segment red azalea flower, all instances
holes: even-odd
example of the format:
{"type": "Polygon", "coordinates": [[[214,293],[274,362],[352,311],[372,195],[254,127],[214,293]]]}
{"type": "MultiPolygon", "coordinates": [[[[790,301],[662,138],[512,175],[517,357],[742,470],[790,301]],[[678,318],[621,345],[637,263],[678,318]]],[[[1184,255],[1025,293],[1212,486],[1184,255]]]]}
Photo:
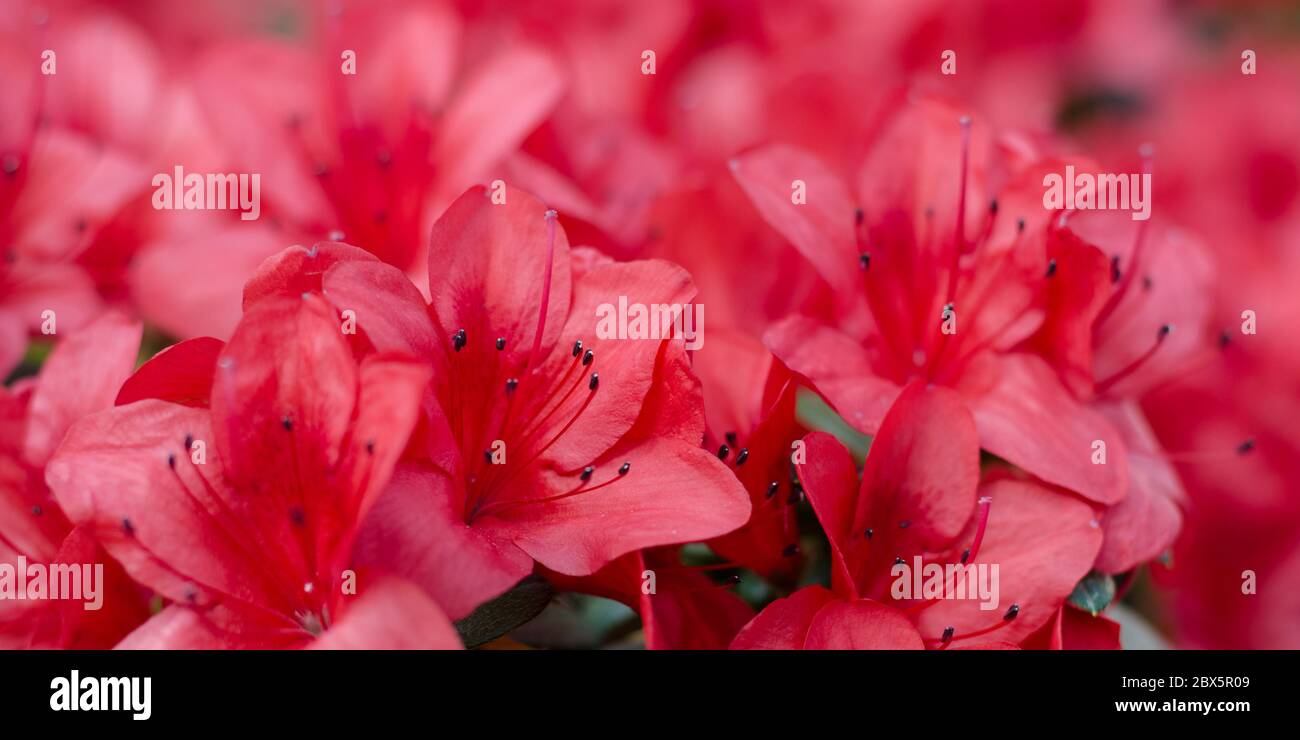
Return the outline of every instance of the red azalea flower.
{"type": "Polygon", "coordinates": [[[423,285],[425,237],[437,216],[466,186],[506,175],[492,169],[540,122],[559,97],[563,82],[548,56],[531,46],[516,45],[485,60],[462,63],[463,28],[457,15],[444,6],[404,2],[377,4],[350,3],[337,13],[315,4],[307,9],[309,45],[251,37],[231,38],[206,49],[192,77],[196,111],[190,128],[207,132],[229,153],[208,166],[209,171],[260,173],[261,219],[180,233],[168,230],[150,240],[132,270],[132,285],[149,317],[178,336],[227,336],[239,316],[239,291],[260,263],[289,243],[347,238],[390,263],[411,271],[423,285]],[[343,70],[345,50],[355,55],[355,75],[343,70]]]}
{"type": "Polygon", "coordinates": [[[567,575],[589,575],[619,556],[642,548],[706,539],[734,530],[749,518],[748,496],[717,457],[699,447],[705,428],[699,388],[680,340],[615,339],[596,336],[601,304],[674,304],[688,308],[695,292],[684,270],[662,261],[615,263],[589,249],[571,249],[553,214],[525,193],[513,190],[506,204],[493,205],[485,188],[475,188],[456,201],[434,227],[429,260],[429,306],[401,271],[336,245],[291,249],[268,263],[246,288],[246,301],[281,292],[293,293],[317,284],[340,311],[352,311],[369,342],[379,351],[400,350],[423,358],[433,368],[422,454],[402,465],[368,521],[359,546],[364,558],[393,568],[425,586],[456,619],[529,574],[535,562],[567,575]]]}
{"type": "Polygon", "coordinates": [[[122,405],[76,421],[47,467],[46,479],[69,518],[95,536],[132,576],[173,603],[124,640],[128,647],[228,646],[239,647],[455,647],[460,644],[442,611],[416,586],[385,576],[350,570],[358,523],[387,481],[415,423],[420,393],[428,380],[427,368],[402,357],[378,354],[356,361],[330,308],[317,296],[265,301],[250,309],[226,347],[208,339],[183,343],[152,359],[123,389],[122,405]],[[211,400],[203,406],[194,401],[199,394],[211,400]]]}
{"type": "Polygon", "coordinates": [[[45,484],[45,467],[69,426],[85,415],[111,407],[119,385],[132,371],[140,342],[141,326],[111,312],[69,336],[54,349],[35,381],[21,381],[11,389],[0,389],[0,518],[0,561],[17,569],[22,563],[46,565],[57,563],[103,565],[103,580],[93,586],[99,590],[100,609],[86,610],[82,601],[0,599],[0,642],[9,647],[57,647],[91,649],[108,648],[147,618],[145,599],[115,561],[107,556],[83,526],[74,528],[45,484]]]}
{"type": "MultiPolygon", "coordinates": [[[[1102,542],[1100,528],[1090,504],[1035,480],[995,474],[981,482],[974,420],[955,391],[915,381],[906,388],[883,421],[870,449],[859,484],[852,457],[832,436],[817,431],[805,437],[807,462],[798,466],[800,479],[832,545],[832,591],[812,586],[769,606],[739,634],[732,647],[829,647],[886,648],[970,646],[985,642],[1018,643],[1053,617],[1080,578],[1087,574],[1102,542]],[[945,597],[900,599],[894,592],[897,563],[913,564],[918,556],[928,565],[998,566],[997,609],[985,609],[986,600],[945,597]]],[[[948,589],[956,586],[953,575],[946,575],[948,589]]]]}
{"type": "Polygon", "coordinates": [[[1052,214],[1042,207],[1042,172],[1038,165],[1009,163],[1013,172],[995,200],[985,199],[994,164],[987,155],[987,134],[947,106],[927,101],[906,107],[875,143],[861,173],[857,190],[863,207],[856,211],[844,186],[812,158],[782,146],[759,149],[733,162],[733,172],[768,221],[792,242],[832,287],[840,306],[836,327],[798,316],[771,328],[765,339],[778,357],[812,382],[853,427],[872,434],[904,385],[916,378],[957,389],[980,429],[977,445],[1052,484],[1064,486],[1100,503],[1116,503],[1126,494],[1127,470],[1122,440],[1106,419],[1074,400],[1041,357],[1014,349],[1044,322],[1044,292],[1057,274],[1046,255],[1046,233],[1052,214]],[[1093,464],[1091,454],[1094,439],[1107,442],[1107,465],[1093,464]],[[807,203],[792,203],[797,180],[806,186],[807,203]]]}

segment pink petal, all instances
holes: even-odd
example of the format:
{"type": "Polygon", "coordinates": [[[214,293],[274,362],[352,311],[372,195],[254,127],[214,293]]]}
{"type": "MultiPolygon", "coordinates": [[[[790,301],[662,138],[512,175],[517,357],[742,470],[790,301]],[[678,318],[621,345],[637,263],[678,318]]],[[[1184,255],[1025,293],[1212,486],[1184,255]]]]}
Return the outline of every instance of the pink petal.
{"type": "Polygon", "coordinates": [[[407,464],[397,467],[387,488],[378,498],[363,523],[356,547],[356,557],[359,563],[373,565],[406,577],[432,595],[454,620],[464,617],[480,604],[508,590],[532,571],[532,559],[514,545],[491,532],[467,525],[451,480],[425,465],[407,464]]]}
{"type": "Polygon", "coordinates": [[[73,333],[58,346],[44,365],[31,401],[24,454],[27,460],[39,468],[48,460],[73,422],[91,412],[111,407],[120,387],[134,368],[142,334],[141,324],[115,312],[105,315],[80,331],[73,333]]]}
{"type": "Polygon", "coordinates": [[[924,646],[920,635],[901,611],[869,600],[835,601],[828,604],[818,612],[809,626],[803,648],[813,650],[923,650],[924,646]]]}
{"type": "Polygon", "coordinates": [[[1125,447],[1121,436],[1105,418],[1085,407],[1071,397],[1044,361],[1037,357],[1023,354],[1010,354],[997,364],[998,382],[985,393],[967,395],[967,400],[974,414],[983,448],[1046,481],[1068,488],[1094,501],[1110,504],[1120,501],[1127,493],[1128,481],[1125,447]],[[1093,464],[1093,443],[1100,440],[1106,444],[1105,464],[1093,464]]]}
{"type": "Polygon", "coordinates": [[[396,650],[462,650],[461,641],[454,627],[441,608],[417,586],[400,578],[380,577],[358,588],[358,595],[349,598],[336,623],[311,645],[309,649],[396,650]]]}
{"type": "Polygon", "coordinates": [[[225,345],[222,341],[209,337],[202,337],[183,341],[166,348],[140,366],[123,384],[114,403],[119,406],[146,399],[152,398],[194,407],[206,407],[210,401],[213,381],[217,360],[225,345]]]}
{"type": "Polygon", "coordinates": [[[789,240],[837,293],[849,293],[855,284],[858,254],[853,234],[855,205],[841,179],[809,154],[782,145],[771,145],[750,152],[731,161],[732,173],[753,202],[762,217],[789,240]],[[798,179],[806,185],[806,203],[793,203],[794,183],[798,179]]]}

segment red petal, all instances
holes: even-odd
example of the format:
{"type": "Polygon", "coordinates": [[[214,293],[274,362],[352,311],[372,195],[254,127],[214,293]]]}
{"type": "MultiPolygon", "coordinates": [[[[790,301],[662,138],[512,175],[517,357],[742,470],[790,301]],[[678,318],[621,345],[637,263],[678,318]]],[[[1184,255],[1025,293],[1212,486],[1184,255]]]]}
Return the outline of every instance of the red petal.
{"type": "Polygon", "coordinates": [[[915,381],[905,389],[883,421],[867,455],[853,519],[847,530],[838,528],[839,544],[860,595],[881,598],[888,592],[888,574],[896,557],[944,548],[959,534],[974,510],[979,479],[979,444],[973,421],[960,396],[950,389],[915,381]],[[863,534],[870,527],[874,536],[869,539],[863,534]]]}
{"type": "Polygon", "coordinates": [[[430,359],[434,356],[437,339],[424,299],[417,288],[402,271],[385,263],[374,261],[345,261],[332,266],[322,278],[322,288],[327,298],[340,311],[353,311],[357,323],[378,351],[400,351],[416,357],[430,359]]]}
{"type": "Polygon", "coordinates": [[[1030,344],[1056,366],[1064,382],[1076,395],[1085,396],[1091,393],[1093,357],[1093,324],[1110,294],[1110,271],[1108,259],[1101,251],[1080,239],[1068,230],[1052,230],[1048,237],[1048,255],[1056,261],[1056,275],[1046,285],[1046,316],[1038,334],[1030,340],[1030,344]]]}
{"type": "Polygon", "coordinates": [[[443,110],[457,69],[460,50],[461,25],[456,13],[438,3],[425,6],[389,6],[375,4],[349,7],[347,17],[349,48],[355,50],[358,66],[364,66],[365,72],[349,79],[349,94],[358,119],[379,124],[387,141],[399,141],[405,133],[413,108],[431,111],[443,110]]]}
{"type": "Polygon", "coordinates": [[[463,647],[455,628],[440,607],[416,585],[399,578],[381,576],[359,588],[359,595],[345,598],[343,609],[336,623],[311,645],[309,649],[430,650],[455,650],[463,647]]]}
{"type": "MultiPolygon", "coordinates": [[[[610,479],[610,486],[555,500],[502,507],[482,516],[482,525],[509,538],[545,567],[570,575],[588,575],[621,555],[636,549],[708,539],[731,531],[746,523],[750,513],[749,497],[728,469],[711,453],[674,439],[652,439],[628,449],[598,468],[597,485],[610,479]],[[625,461],[631,462],[628,474],[619,477],[614,470],[625,461]]],[[[574,488],[575,480],[572,476],[550,483],[554,494],[574,488]]]]}
{"type": "Polygon", "coordinates": [[[967,400],[974,414],[983,448],[1044,480],[1070,489],[1099,503],[1114,504],[1124,497],[1128,486],[1126,455],[1122,438],[1110,423],[1072,398],[1042,359],[1018,353],[1004,356],[997,365],[998,381],[988,392],[968,395],[967,400]],[[1106,443],[1106,464],[1094,464],[1092,444],[1098,440],[1106,443]]]}
{"type": "Polygon", "coordinates": [[[222,459],[209,447],[204,465],[193,464],[183,445],[187,435],[200,442],[213,440],[207,412],[154,400],[146,400],[86,416],[73,425],[59,451],[46,467],[47,482],[72,522],[87,526],[104,547],[137,580],[177,602],[207,606],[214,599],[259,610],[269,606],[289,613],[288,593],[296,593],[305,569],[300,552],[294,561],[288,555],[297,551],[284,510],[265,506],[262,501],[238,495],[224,480],[222,459]]]}
{"type": "MultiPolygon", "coordinates": [[[[462,188],[481,180],[492,165],[515,149],[532,130],[538,126],[558,100],[563,88],[562,75],[548,56],[540,50],[516,44],[513,48],[479,66],[450,103],[444,118],[434,157],[444,168],[444,196],[453,196],[462,188]]],[[[510,190],[507,198],[512,201],[518,191],[510,190]]]]}
{"type": "Polygon", "coordinates": [[[730,645],[731,649],[796,650],[803,648],[809,631],[819,611],[829,604],[837,602],[835,595],[821,586],[813,585],[801,589],[790,596],[776,600],[766,607],[740,631],[730,645]]]}
{"type": "MultiPolygon", "coordinates": [[[[1050,620],[1080,579],[1088,573],[1101,543],[1101,532],[1090,504],[1030,481],[1005,479],[984,484],[978,493],[993,497],[986,533],[980,548],[970,565],[987,564],[998,568],[998,587],[986,610],[979,599],[944,599],[916,612],[917,628],[927,640],[937,641],[947,627],[955,627],[954,646],[964,644],[964,636],[993,626],[998,628],[972,640],[1018,642],[1050,620]],[[1012,604],[1019,604],[1018,616],[1009,621],[1003,617],[1012,604]]],[[[962,549],[972,541],[977,524],[973,518],[956,546],[939,564],[958,563],[962,549]]]]}
{"type": "Polygon", "coordinates": [[[111,407],[120,387],[134,368],[142,334],[142,325],[116,313],[109,313],[69,337],[55,349],[43,367],[30,404],[24,457],[38,468],[48,460],[72,423],[86,414],[111,407]]]}
{"type": "Polygon", "coordinates": [[[1062,607],[1062,649],[1071,650],[1121,650],[1120,638],[1121,625],[1101,615],[1095,616],[1067,605],[1062,607]]]}
{"type": "Polygon", "coordinates": [[[730,161],[733,175],[754,203],[761,216],[790,241],[837,293],[848,294],[855,284],[858,255],[853,234],[854,203],[841,179],[809,154],[782,145],[772,145],[755,150],[730,161]],[[806,185],[806,203],[793,203],[794,183],[798,179],[806,185]]]}
{"type": "Polygon", "coordinates": [[[1102,519],[1104,538],[1095,568],[1106,573],[1121,573],[1158,556],[1172,546],[1182,526],[1183,518],[1181,507],[1187,497],[1174,467],[1164,457],[1158,441],[1135,402],[1126,403],[1099,406],[1098,410],[1115,425],[1125,442],[1130,479],[1128,494],[1123,500],[1107,509],[1102,519]]]}
{"type": "Polygon", "coordinates": [[[852,546],[854,536],[853,525],[860,485],[856,466],[850,453],[830,434],[823,432],[812,432],[803,438],[806,461],[796,466],[799,479],[829,540],[833,560],[831,582],[837,593],[848,599],[857,595],[854,575],[856,568],[851,567],[845,548],[852,546]]]}
{"type": "Polygon", "coordinates": [[[803,648],[813,650],[923,650],[924,646],[920,635],[901,611],[869,600],[831,602],[818,612],[809,627],[803,648]]]}
{"type": "Polygon", "coordinates": [[[140,400],[152,398],[204,409],[210,401],[213,378],[218,357],[225,346],[222,341],[207,336],[184,341],[166,348],[142,365],[124,383],[118,393],[115,404],[120,406],[140,400]]]}
{"type": "MultiPolygon", "coordinates": [[[[317,475],[336,466],[356,400],[357,367],[334,313],[318,296],[261,301],[251,306],[219,359],[212,399],[212,415],[217,444],[233,484],[297,498],[301,489],[311,488],[298,475],[317,475]]],[[[291,502],[281,502],[280,512],[287,512],[291,502]]]]}
{"type": "MultiPolygon", "coordinates": [[[[582,339],[585,349],[594,352],[594,363],[586,370],[599,372],[599,388],[578,422],[546,454],[563,470],[579,468],[600,456],[633,427],[655,379],[655,368],[663,340],[617,335],[599,336],[606,323],[600,316],[613,317],[622,301],[645,308],[660,305],[678,305],[686,311],[693,310],[694,287],[688,275],[677,266],[657,259],[627,263],[613,263],[592,268],[574,287],[572,304],[561,342],[543,370],[549,377],[560,378],[572,365],[571,342],[582,339]]],[[[551,418],[557,433],[587,399],[582,390],[551,418]]],[[[678,410],[686,413],[698,412],[703,400],[697,386],[691,389],[695,407],[678,410]]],[[[703,330],[697,320],[695,330],[703,330]]]]}
{"type": "Polygon", "coordinates": [[[73,529],[63,543],[54,562],[75,565],[90,564],[103,565],[102,577],[97,585],[98,591],[96,598],[102,606],[98,609],[87,610],[85,601],[77,600],[50,602],[57,605],[61,616],[59,646],[68,649],[105,649],[110,648],[150,616],[143,590],[130,580],[119,564],[111,559],[83,527],[73,529]]]}
{"type": "Polygon", "coordinates": [[[170,333],[183,338],[203,336],[229,337],[241,317],[241,294],[245,284],[269,258],[283,247],[285,237],[277,231],[259,224],[242,224],[192,236],[169,236],[151,244],[138,255],[130,270],[131,291],[146,318],[170,333]]]}
{"type": "Polygon", "coordinates": [[[765,344],[793,371],[806,377],[851,426],[867,434],[874,434],[885,414],[892,405],[900,389],[892,382],[877,376],[866,351],[859,341],[839,331],[804,317],[792,317],[773,326],[764,336],[765,344]]]}
{"type": "MultiPolygon", "coordinates": [[[[520,190],[509,191],[506,204],[494,205],[483,188],[470,189],[448,208],[433,229],[429,259],[431,310],[440,336],[449,353],[452,335],[464,328],[470,342],[484,345],[505,337],[507,346],[501,353],[500,361],[523,366],[532,349],[538,327],[547,270],[548,239],[544,205],[520,190]]],[[[571,291],[569,247],[563,231],[557,224],[544,332],[535,362],[538,366],[559,340],[568,314],[571,291]]],[[[450,377],[445,371],[435,377],[450,377]]]]}
{"type": "Polygon", "coordinates": [[[424,466],[402,465],[394,472],[391,483],[378,499],[363,523],[356,547],[357,562],[378,566],[406,577],[429,592],[454,620],[464,617],[480,604],[508,590],[532,570],[532,559],[512,544],[488,531],[466,525],[460,506],[464,496],[455,496],[451,479],[424,466]]]}
{"type": "Polygon", "coordinates": [[[214,650],[239,647],[230,643],[230,636],[221,634],[212,623],[195,610],[174,603],[165,608],[125,637],[115,648],[123,650],[214,650]]]}
{"type": "Polygon", "coordinates": [[[326,272],[336,264],[350,262],[378,262],[378,258],[368,252],[346,244],[331,242],[318,242],[310,248],[294,246],[268,257],[248,280],[243,289],[243,306],[246,311],[255,302],[270,297],[296,297],[309,292],[319,292],[322,288],[322,279],[326,272]]]}

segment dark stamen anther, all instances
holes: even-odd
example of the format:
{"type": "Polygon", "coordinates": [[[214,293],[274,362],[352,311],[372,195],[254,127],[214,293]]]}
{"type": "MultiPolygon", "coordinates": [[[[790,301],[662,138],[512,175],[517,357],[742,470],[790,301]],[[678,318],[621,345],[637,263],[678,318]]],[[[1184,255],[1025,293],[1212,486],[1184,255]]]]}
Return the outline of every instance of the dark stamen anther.
{"type": "Polygon", "coordinates": [[[1014,620],[1018,615],[1020,609],[1019,604],[1013,603],[1004,615],[1003,619],[1006,621],[1014,620]]]}
{"type": "Polygon", "coordinates": [[[1057,269],[1057,263],[1055,257],[1049,260],[1045,276],[1048,278],[1052,278],[1055,274],[1057,269]]]}
{"type": "Polygon", "coordinates": [[[577,358],[582,351],[583,344],[582,340],[577,340],[574,344],[572,351],[572,356],[577,358]]]}
{"type": "Polygon", "coordinates": [[[864,270],[868,270],[870,266],[870,254],[864,253],[859,256],[859,264],[860,268],[864,270]]]}
{"type": "Polygon", "coordinates": [[[871,528],[867,528],[864,532],[865,538],[869,540],[873,538],[874,534],[874,530],[871,528]]]}
{"type": "Polygon", "coordinates": [[[773,480],[769,485],[765,494],[765,498],[769,499],[773,498],[779,489],[779,482],[773,480]]]}
{"type": "Polygon", "coordinates": [[[453,336],[453,349],[458,352],[466,346],[467,342],[467,334],[465,329],[459,329],[453,336]]]}
{"type": "Polygon", "coordinates": [[[1236,450],[1238,454],[1248,454],[1255,448],[1256,444],[1253,439],[1247,439],[1237,446],[1236,450]]]}
{"type": "Polygon", "coordinates": [[[1112,283],[1119,283],[1122,277],[1122,273],[1119,267],[1119,256],[1113,256],[1110,263],[1111,277],[1112,283]]]}
{"type": "Polygon", "coordinates": [[[287,415],[282,417],[281,422],[283,428],[287,431],[291,431],[293,426],[292,420],[287,415]]]}
{"type": "Polygon", "coordinates": [[[516,388],[518,384],[518,380],[513,378],[506,380],[505,389],[507,394],[513,393],[516,388]]]}
{"type": "Polygon", "coordinates": [[[732,446],[736,446],[738,441],[737,433],[733,431],[728,431],[724,436],[728,444],[732,446]]]}
{"type": "Polygon", "coordinates": [[[618,471],[618,476],[623,476],[627,474],[630,470],[630,461],[628,462],[624,462],[620,467],[618,471]]]}
{"type": "Polygon", "coordinates": [[[799,553],[799,545],[796,543],[792,543],[783,548],[782,555],[785,557],[793,557],[799,553]]]}
{"type": "Polygon", "coordinates": [[[506,340],[503,336],[496,339],[496,348],[500,351],[505,349],[506,345],[506,340]]]}
{"type": "Polygon", "coordinates": [[[749,453],[747,448],[742,448],[739,452],[736,458],[735,464],[738,466],[743,465],[747,461],[749,453]]]}
{"type": "Polygon", "coordinates": [[[730,448],[725,443],[718,448],[717,455],[720,460],[726,460],[730,452],[730,448]]]}
{"type": "Polygon", "coordinates": [[[580,475],[580,479],[585,482],[590,480],[594,472],[594,466],[586,466],[583,470],[580,475]]]}
{"type": "Polygon", "coordinates": [[[952,639],[955,633],[955,628],[952,626],[948,626],[943,631],[941,640],[942,644],[947,645],[952,639]]]}
{"type": "Polygon", "coordinates": [[[596,390],[599,384],[599,378],[598,373],[591,373],[589,384],[589,388],[592,392],[596,390]]]}
{"type": "Polygon", "coordinates": [[[594,351],[589,349],[588,349],[583,356],[582,363],[583,367],[591,365],[594,359],[594,351]]]}
{"type": "Polygon", "coordinates": [[[129,518],[123,518],[121,521],[122,528],[125,534],[130,537],[134,537],[135,533],[135,529],[129,518]]]}

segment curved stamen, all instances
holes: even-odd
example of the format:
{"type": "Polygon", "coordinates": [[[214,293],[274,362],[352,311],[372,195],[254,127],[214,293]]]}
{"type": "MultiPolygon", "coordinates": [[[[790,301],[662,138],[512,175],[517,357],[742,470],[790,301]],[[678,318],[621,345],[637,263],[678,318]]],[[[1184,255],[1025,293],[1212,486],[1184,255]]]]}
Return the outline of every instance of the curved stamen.
{"type": "Polygon", "coordinates": [[[1159,328],[1155,342],[1148,350],[1115,373],[1103,380],[1096,383],[1095,392],[1099,395],[1104,393],[1116,384],[1136,371],[1154,356],[1156,352],[1163,344],[1165,340],[1172,332],[1173,328],[1172,324],[1164,324],[1159,328]]]}

